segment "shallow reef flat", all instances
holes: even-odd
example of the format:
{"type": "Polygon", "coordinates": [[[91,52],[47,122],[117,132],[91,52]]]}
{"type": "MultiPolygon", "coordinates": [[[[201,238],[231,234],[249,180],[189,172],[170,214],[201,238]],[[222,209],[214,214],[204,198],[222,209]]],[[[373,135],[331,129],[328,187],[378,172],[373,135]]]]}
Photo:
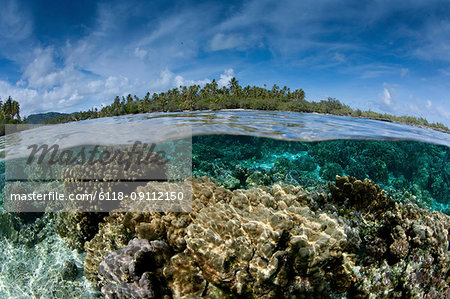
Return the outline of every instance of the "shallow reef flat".
{"type": "Polygon", "coordinates": [[[85,253],[78,253],[70,249],[61,237],[57,235],[55,231],[56,215],[51,213],[43,214],[24,213],[20,214],[10,213],[0,213],[0,298],[102,298],[101,293],[95,287],[83,274],[83,264],[85,253]]]}
{"type": "Polygon", "coordinates": [[[319,185],[326,185],[326,181],[333,181],[336,175],[344,175],[353,176],[361,180],[368,178],[381,186],[387,193],[398,201],[413,200],[420,206],[435,210],[440,210],[450,214],[450,148],[445,146],[413,141],[365,140],[335,140],[310,142],[286,141],[250,136],[220,135],[194,136],[192,149],[193,153],[193,174],[199,177],[204,175],[215,178],[222,186],[232,189],[247,188],[256,185],[270,185],[274,183],[283,183],[315,188],[319,185]]]}
{"type": "MultiPolygon", "coordinates": [[[[411,202],[398,202],[387,196],[383,190],[369,179],[361,180],[348,176],[338,177],[335,182],[314,190],[283,183],[230,190],[208,177],[193,178],[193,207],[190,213],[111,213],[99,221],[95,235],[83,241],[85,253],[84,274],[98,286],[107,298],[229,298],[233,297],[256,298],[286,298],[294,296],[298,298],[371,298],[449,298],[449,268],[450,262],[449,241],[450,217],[442,213],[421,208],[411,202]]],[[[88,213],[69,218],[67,214],[59,214],[59,220],[68,223],[93,216],[88,213]]],[[[66,233],[65,238],[79,238],[67,244],[80,244],[80,235],[66,233]]],[[[153,188],[150,182],[145,188],[153,188]]],[[[92,224],[89,220],[80,223],[92,224]]]]}

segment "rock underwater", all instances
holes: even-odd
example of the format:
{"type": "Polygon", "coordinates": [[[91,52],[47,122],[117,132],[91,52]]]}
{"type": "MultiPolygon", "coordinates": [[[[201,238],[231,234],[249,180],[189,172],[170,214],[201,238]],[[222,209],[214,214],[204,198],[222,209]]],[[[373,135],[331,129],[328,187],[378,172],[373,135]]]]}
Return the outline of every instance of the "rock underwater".
{"type": "MultiPolygon", "coordinates": [[[[336,184],[330,184],[330,194],[308,192],[299,186],[275,184],[271,187],[255,186],[248,189],[227,190],[206,177],[192,179],[193,195],[192,213],[111,213],[101,222],[95,236],[86,243],[85,275],[98,284],[107,298],[199,298],[225,298],[234,297],[257,298],[322,298],[333,296],[356,298],[378,297],[383,298],[450,298],[449,243],[450,216],[422,209],[414,204],[396,202],[385,195],[384,191],[370,180],[361,181],[354,178],[336,176],[336,184]]],[[[152,187],[150,183],[141,190],[152,187]]]]}
{"type": "Polygon", "coordinates": [[[166,243],[162,241],[150,241],[143,239],[132,239],[128,245],[118,250],[112,252],[99,264],[99,277],[101,278],[102,292],[106,297],[135,298],[162,298],[170,293],[162,274],[162,268],[170,257],[170,250],[166,243]]]}

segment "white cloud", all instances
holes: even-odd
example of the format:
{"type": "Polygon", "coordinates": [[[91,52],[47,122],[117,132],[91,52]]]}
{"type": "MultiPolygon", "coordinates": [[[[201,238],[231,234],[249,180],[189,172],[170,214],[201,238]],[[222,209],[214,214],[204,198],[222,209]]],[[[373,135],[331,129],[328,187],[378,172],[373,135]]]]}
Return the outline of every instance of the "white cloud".
{"type": "Polygon", "coordinates": [[[407,68],[401,68],[401,77],[403,78],[409,73],[409,69],[407,68]]]}
{"type": "Polygon", "coordinates": [[[170,70],[166,68],[162,71],[161,71],[158,79],[154,81],[151,85],[151,88],[158,91],[169,88],[174,86],[174,82],[175,74],[170,71],[170,70]]]}
{"type": "Polygon", "coordinates": [[[147,51],[139,48],[140,47],[136,47],[134,51],[134,55],[139,58],[142,59],[146,57],[147,53],[147,51]]]}
{"type": "MultiPolygon", "coordinates": [[[[85,36],[68,37],[64,44],[52,44],[48,40],[44,46],[37,40],[33,40],[33,20],[15,0],[6,0],[0,11],[0,45],[8,45],[13,41],[25,41],[22,48],[13,43],[10,47],[0,47],[0,58],[7,57],[1,52],[8,48],[22,52],[21,56],[14,54],[12,60],[23,73],[20,80],[0,83],[0,95],[6,96],[10,94],[19,100],[24,111],[30,112],[45,111],[73,111],[111,102],[114,96],[130,93],[142,96],[147,92],[158,92],[183,85],[206,84],[212,76],[227,68],[218,81],[220,86],[226,86],[234,75],[234,69],[246,70],[246,83],[283,80],[297,72],[293,68],[304,71],[297,80],[307,84],[309,67],[328,69],[336,68],[345,73],[370,81],[406,78],[401,82],[414,79],[412,74],[420,76],[416,67],[408,69],[408,65],[376,63],[379,47],[394,37],[402,32],[394,30],[387,32],[382,43],[375,40],[373,44],[367,45],[365,29],[376,31],[386,18],[408,6],[413,13],[428,5],[426,1],[405,4],[397,2],[387,5],[387,1],[376,1],[359,5],[357,10],[353,4],[327,0],[317,3],[311,0],[299,1],[291,0],[280,2],[261,0],[252,0],[230,7],[228,3],[189,5],[179,4],[152,15],[152,2],[110,1],[98,4],[97,18],[93,25],[85,30],[85,36]],[[207,51],[236,50],[255,50],[262,51],[253,57],[262,57],[261,64],[256,64],[240,53],[223,57],[222,53],[212,53],[207,51]],[[255,74],[255,70],[267,69],[271,69],[265,74],[255,74]],[[276,74],[277,67],[283,70],[276,74]],[[266,78],[262,76],[279,76],[266,78]]],[[[447,49],[449,28],[448,21],[418,29],[417,35],[407,33],[415,43],[409,47],[413,53],[405,51],[399,54],[422,56],[426,54],[431,60],[433,55],[449,55],[447,49]]],[[[392,85],[386,85],[371,94],[382,111],[402,113],[402,108],[411,110],[405,103],[408,98],[402,95],[397,96],[392,85]]],[[[445,99],[436,94],[448,94],[448,87],[439,87],[437,93],[425,95],[434,101],[429,109],[436,109],[440,105],[445,107],[445,99]]],[[[447,65],[441,65],[442,75],[450,74],[447,65]]],[[[427,108],[427,102],[416,104],[423,109],[427,108]]],[[[430,77],[429,85],[437,83],[430,77]]]]}
{"type": "Polygon", "coordinates": [[[450,61],[450,22],[448,19],[444,20],[433,19],[427,23],[426,26],[416,33],[416,38],[421,42],[419,47],[418,47],[412,52],[418,57],[427,60],[435,61],[436,60],[440,60],[448,62],[450,61]]]}
{"type": "Polygon", "coordinates": [[[392,103],[392,98],[391,94],[387,88],[384,88],[382,95],[381,94],[381,99],[385,105],[390,106],[392,106],[393,102],[392,103]]]}
{"type": "Polygon", "coordinates": [[[356,73],[361,73],[360,78],[363,79],[370,79],[389,76],[394,74],[397,75],[398,73],[398,67],[394,65],[390,65],[377,63],[370,63],[372,64],[361,65],[353,68],[356,73]]]}
{"type": "Polygon", "coordinates": [[[42,107],[43,105],[42,101],[40,101],[38,92],[35,90],[27,88],[22,88],[12,85],[8,82],[4,81],[0,81],[0,94],[10,96],[15,100],[19,102],[21,109],[21,115],[27,114],[32,111],[38,106],[42,107]]]}
{"type": "Polygon", "coordinates": [[[335,53],[334,57],[333,55],[333,60],[334,60],[340,63],[344,63],[346,62],[346,58],[345,55],[344,55],[340,53],[335,53]]]}
{"type": "Polygon", "coordinates": [[[31,47],[29,46],[36,44],[37,41],[33,35],[33,20],[29,8],[18,0],[6,0],[0,2],[0,60],[6,59],[19,66],[18,71],[22,71],[23,62],[27,63],[29,60],[31,47]]]}
{"type": "Polygon", "coordinates": [[[396,114],[399,109],[399,102],[397,99],[397,92],[396,88],[398,87],[397,85],[393,84],[384,83],[382,92],[378,94],[378,99],[374,102],[374,106],[379,108],[381,111],[389,113],[396,114]]]}
{"type": "Polygon", "coordinates": [[[222,33],[218,33],[210,40],[209,45],[210,50],[215,51],[234,49],[242,50],[246,48],[247,46],[246,40],[241,35],[235,34],[228,34],[226,35],[222,33]]]}
{"type": "Polygon", "coordinates": [[[13,0],[7,0],[1,2],[0,17],[0,35],[1,39],[5,39],[8,41],[17,41],[22,40],[27,38],[31,35],[32,31],[32,25],[31,18],[26,14],[26,10],[20,6],[18,2],[13,0]]]}
{"type": "Polygon", "coordinates": [[[217,83],[220,87],[227,86],[232,78],[235,77],[233,68],[232,70],[231,68],[227,69],[226,69],[223,74],[220,75],[220,78],[217,83]]]}
{"type": "Polygon", "coordinates": [[[175,84],[174,82],[175,87],[183,86],[187,86],[198,85],[203,86],[206,84],[211,82],[211,80],[207,78],[200,80],[194,81],[196,80],[186,80],[183,76],[177,75],[174,79],[175,84]]]}
{"type": "MultiPolygon", "coordinates": [[[[125,95],[129,93],[133,93],[136,88],[133,82],[131,82],[129,78],[122,76],[109,76],[104,79],[91,81],[86,84],[88,88],[83,90],[83,94],[87,97],[96,97],[100,100],[107,100],[112,101],[112,98],[118,95],[120,96],[125,95]]],[[[75,85],[74,88],[78,88],[75,85]]]]}
{"type": "Polygon", "coordinates": [[[99,79],[96,75],[76,68],[72,65],[67,65],[65,59],[60,59],[59,65],[56,63],[54,47],[49,47],[44,49],[38,48],[34,51],[34,57],[29,64],[25,66],[21,79],[14,85],[3,80],[0,85],[0,95],[10,95],[21,104],[21,115],[39,112],[50,111],[71,112],[83,109],[87,109],[103,100],[111,101],[115,95],[122,95],[133,92],[137,87],[130,80],[123,76],[108,76],[99,79]]]}
{"type": "Polygon", "coordinates": [[[441,119],[441,122],[443,122],[448,126],[450,127],[450,121],[449,123],[450,117],[450,111],[449,111],[445,108],[441,106],[437,106],[434,110],[437,115],[442,116],[440,117],[446,121],[442,121],[441,119]]]}
{"type": "Polygon", "coordinates": [[[35,59],[31,63],[27,65],[21,79],[28,82],[28,86],[34,88],[48,88],[54,85],[59,83],[62,79],[58,71],[56,71],[56,67],[53,58],[53,50],[51,47],[44,49],[35,49],[35,59]]]}
{"type": "Polygon", "coordinates": [[[61,98],[58,102],[59,105],[63,105],[70,106],[78,102],[78,101],[83,99],[84,97],[79,95],[77,90],[73,91],[68,95],[68,99],[67,97],[61,98]]]}
{"type": "Polygon", "coordinates": [[[426,100],[422,100],[416,97],[407,90],[400,86],[385,83],[382,92],[378,95],[378,99],[372,102],[372,107],[377,107],[379,112],[387,113],[397,115],[407,115],[424,118],[431,122],[441,122],[448,126],[449,125],[450,113],[447,109],[439,105],[435,105],[432,100],[428,99],[426,100]]]}
{"type": "Polygon", "coordinates": [[[440,72],[445,76],[450,76],[450,68],[446,68],[448,69],[441,69],[440,72]]]}
{"type": "MultiPolygon", "coordinates": [[[[14,85],[5,81],[0,81],[0,95],[10,95],[21,104],[21,115],[25,116],[33,113],[50,111],[71,112],[96,107],[110,103],[116,95],[123,96],[129,93],[136,94],[136,90],[145,86],[145,88],[140,96],[147,92],[159,92],[178,87],[181,85],[185,86],[198,85],[203,86],[212,81],[207,78],[197,80],[187,79],[180,74],[176,74],[166,68],[158,74],[159,76],[145,85],[135,79],[132,80],[123,76],[109,76],[103,79],[93,79],[86,75],[79,73],[70,80],[63,78],[58,79],[59,84],[47,86],[49,79],[43,83],[38,80],[32,79],[33,86],[28,83],[27,79],[20,85],[14,85]],[[94,97],[97,101],[93,101],[94,97]]],[[[41,65],[37,62],[32,68],[37,74],[40,70],[44,78],[49,78],[48,74],[65,74],[64,70],[58,72],[58,68],[52,68],[53,72],[35,65],[41,65]]],[[[234,74],[233,69],[227,69],[225,73],[220,75],[219,85],[226,83],[234,74]]]]}
{"type": "MultiPolygon", "coordinates": [[[[442,120],[439,122],[443,122],[447,124],[447,126],[450,126],[449,119],[450,121],[450,111],[449,111],[445,108],[439,105],[434,105],[432,101],[428,99],[429,100],[426,100],[424,105],[422,105],[422,103],[417,104],[419,112],[420,113],[426,112],[428,116],[432,115],[433,116],[440,116],[438,117],[444,119],[447,121],[442,121],[442,120]]],[[[430,117],[426,117],[429,121],[430,117]]]]}
{"type": "MultiPolygon", "coordinates": [[[[224,67],[216,66],[199,72],[192,68],[188,74],[172,73],[170,70],[191,62],[197,56],[199,39],[207,38],[195,32],[205,32],[206,36],[212,36],[204,28],[205,22],[211,24],[214,16],[211,7],[200,10],[188,7],[182,10],[177,10],[163,16],[149,19],[141,28],[131,33],[123,31],[130,19],[137,15],[145,16],[145,10],[118,1],[117,3],[100,4],[96,24],[87,30],[86,35],[80,38],[68,38],[64,45],[48,44],[43,48],[40,43],[28,43],[24,49],[28,53],[26,59],[16,59],[17,63],[23,71],[17,82],[0,81],[0,94],[4,97],[10,95],[21,103],[21,115],[46,111],[70,112],[97,106],[102,103],[111,103],[115,95],[135,94],[142,97],[147,92],[160,92],[181,85],[205,84],[209,82],[208,75],[224,67]],[[197,80],[191,78],[205,78],[197,80]]],[[[5,9],[0,10],[0,40],[11,31],[18,30],[24,33],[23,38],[28,38],[32,32],[31,22],[27,22],[13,1],[9,1],[10,5],[5,9]],[[18,17],[16,22],[12,17],[18,17]],[[3,20],[10,20],[6,24],[3,20]]]]}
{"type": "Polygon", "coordinates": [[[158,79],[154,81],[151,85],[152,90],[157,91],[164,91],[171,88],[177,88],[181,86],[187,86],[198,85],[203,86],[206,84],[211,82],[211,80],[207,78],[199,80],[186,79],[180,75],[176,75],[167,68],[161,72],[158,79]]]}

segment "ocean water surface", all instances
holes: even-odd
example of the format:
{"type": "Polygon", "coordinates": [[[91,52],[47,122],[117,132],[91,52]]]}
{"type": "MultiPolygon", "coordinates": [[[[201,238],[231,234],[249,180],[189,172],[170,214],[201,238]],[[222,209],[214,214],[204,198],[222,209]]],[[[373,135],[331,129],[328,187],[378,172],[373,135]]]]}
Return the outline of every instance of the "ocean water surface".
{"type": "MultiPolygon", "coordinates": [[[[309,192],[329,193],[328,184],[335,181],[337,176],[352,176],[359,180],[369,179],[379,185],[388,196],[401,203],[413,203],[422,208],[450,215],[450,134],[401,124],[364,119],[326,115],[285,112],[239,111],[214,111],[140,114],[89,120],[78,122],[85,125],[134,124],[147,124],[152,128],[143,142],[167,142],[192,135],[192,171],[194,177],[209,177],[226,189],[234,190],[281,185],[301,186],[309,192]],[[170,126],[190,128],[169,133],[163,129],[170,126]]],[[[85,253],[72,250],[56,232],[57,216],[51,213],[32,215],[4,213],[0,214],[0,258],[2,266],[0,270],[0,297],[5,298],[60,298],[67,297],[82,298],[103,297],[102,293],[87,279],[83,269],[85,253]]],[[[60,124],[44,132],[54,143],[70,139],[74,146],[109,131],[96,132],[76,131],[77,127],[60,124]]],[[[32,140],[43,129],[36,128],[20,133],[22,139],[32,140]]],[[[4,160],[0,165],[2,169],[1,183],[4,187],[4,160]]],[[[131,134],[119,142],[127,143],[133,140],[131,134]]],[[[4,138],[0,138],[0,145],[4,145],[4,138]]]]}

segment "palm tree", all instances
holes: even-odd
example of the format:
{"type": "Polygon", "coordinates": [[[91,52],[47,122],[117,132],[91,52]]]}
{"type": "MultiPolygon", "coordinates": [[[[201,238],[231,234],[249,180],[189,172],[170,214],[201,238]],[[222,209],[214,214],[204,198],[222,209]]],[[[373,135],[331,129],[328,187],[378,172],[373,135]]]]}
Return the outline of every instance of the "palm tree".
{"type": "Polygon", "coordinates": [[[239,85],[238,80],[234,77],[229,81],[230,93],[233,95],[239,95],[241,90],[241,86],[239,85]]]}
{"type": "Polygon", "coordinates": [[[2,110],[5,117],[9,117],[12,118],[12,111],[13,101],[11,97],[9,96],[8,98],[2,106],[2,110]]]}
{"type": "Polygon", "coordinates": [[[19,116],[20,109],[20,105],[17,101],[13,101],[12,103],[11,112],[13,118],[16,117],[19,121],[20,119],[20,114],[19,116]]]}

